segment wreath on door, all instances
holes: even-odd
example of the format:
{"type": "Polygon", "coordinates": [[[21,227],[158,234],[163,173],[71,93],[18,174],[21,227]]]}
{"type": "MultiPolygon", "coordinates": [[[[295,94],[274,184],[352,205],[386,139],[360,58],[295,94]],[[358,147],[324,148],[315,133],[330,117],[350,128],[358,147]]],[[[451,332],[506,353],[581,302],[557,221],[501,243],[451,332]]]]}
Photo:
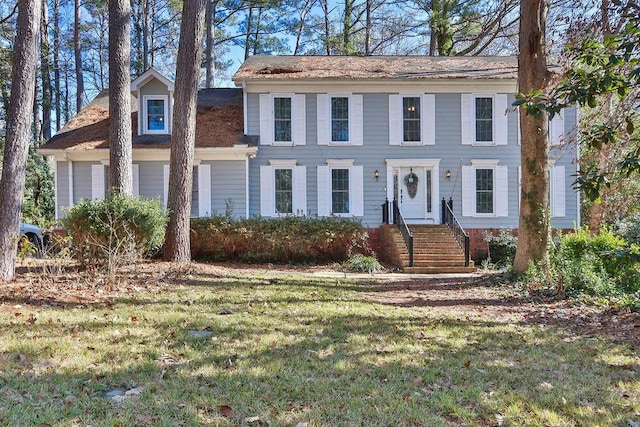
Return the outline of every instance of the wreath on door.
{"type": "Polygon", "coordinates": [[[404,183],[407,188],[409,196],[413,199],[416,196],[417,192],[418,180],[418,176],[412,171],[404,177],[404,183]]]}

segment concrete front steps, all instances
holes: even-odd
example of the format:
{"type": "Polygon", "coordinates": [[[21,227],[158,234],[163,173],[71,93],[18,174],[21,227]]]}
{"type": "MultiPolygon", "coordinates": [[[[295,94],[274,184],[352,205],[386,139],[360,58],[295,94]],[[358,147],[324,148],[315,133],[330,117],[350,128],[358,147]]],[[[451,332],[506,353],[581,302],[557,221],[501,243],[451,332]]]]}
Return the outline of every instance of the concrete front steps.
{"type": "Polygon", "coordinates": [[[386,258],[391,262],[401,267],[404,272],[419,274],[466,273],[476,272],[476,268],[471,260],[469,266],[465,268],[465,259],[463,251],[446,225],[409,225],[414,238],[414,266],[409,268],[409,255],[400,231],[396,225],[385,225],[380,229],[386,258]]]}

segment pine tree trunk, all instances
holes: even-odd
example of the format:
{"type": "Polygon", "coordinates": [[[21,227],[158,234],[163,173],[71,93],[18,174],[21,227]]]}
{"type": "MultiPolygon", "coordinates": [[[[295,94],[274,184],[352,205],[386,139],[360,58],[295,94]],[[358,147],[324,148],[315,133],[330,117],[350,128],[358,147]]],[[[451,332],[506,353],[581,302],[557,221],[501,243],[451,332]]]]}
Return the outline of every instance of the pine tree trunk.
{"type": "Polygon", "coordinates": [[[84,86],[83,71],[81,49],[80,19],[81,8],[81,4],[80,0],[75,0],[74,7],[74,45],[75,63],[76,85],[76,113],[80,112],[84,103],[84,86]]]}
{"type": "Polygon", "coordinates": [[[173,135],[171,149],[169,186],[168,193],[168,207],[170,214],[163,251],[164,260],[187,263],[191,261],[190,246],[190,214],[192,201],[193,163],[195,136],[196,104],[202,52],[202,41],[204,29],[205,7],[205,0],[194,0],[183,3],[182,21],[177,61],[175,95],[175,104],[173,120],[173,135]]]}
{"type": "Polygon", "coordinates": [[[109,104],[110,120],[109,136],[110,158],[110,173],[111,181],[110,190],[120,194],[133,195],[132,170],[132,141],[131,120],[130,73],[130,0],[109,0],[109,104]]]}
{"type": "Polygon", "coordinates": [[[20,217],[25,183],[25,173],[31,127],[31,118],[34,99],[38,60],[38,42],[41,8],[41,2],[29,0],[18,0],[18,17],[13,62],[10,102],[6,124],[6,136],[2,172],[0,179],[0,282],[13,280],[15,273],[15,266],[20,217]]]}
{"type": "MultiPolygon", "coordinates": [[[[515,271],[524,272],[531,263],[537,263],[548,272],[548,239],[550,222],[549,217],[549,181],[548,158],[549,149],[548,134],[549,123],[546,111],[542,111],[539,116],[530,115],[521,109],[520,119],[521,135],[521,163],[522,167],[521,200],[519,223],[518,241],[514,264],[515,271]]],[[[549,77],[546,58],[545,26],[548,8],[548,0],[524,0],[521,2],[518,68],[518,82],[520,92],[527,94],[546,87],[549,77]]]]}
{"type": "Polygon", "coordinates": [[[47,0],[42,0],[41,27],[41,73],[42,95],[42,140],[46,141],[51,138],[51,119],[52,97],[51,79],[49,59],[48,21],[48,5],[47,0]]]}
{"type": "Polygon", "coordinates": [[[60,65],[59,57],[60,47],[60,25],[59,21],[60,13],[60,0],[54,0],[53,25],[53,57],[54,79],[54,94],[56,118],[56,131],[59,131],[62,125],[62,113],[61,106],[60,65]]]}
{"type": "Polygon", "coordinates": [[[214,52],[215,30],[215,15],[217,0],[206,0],[207,4],[206,9],[206,15],[205,19],[206,23],[206,38],[205,61],[205,67],[206,71],[205,84],[205,88],[214,88],[215,80],[215,56],[214,52]]]}

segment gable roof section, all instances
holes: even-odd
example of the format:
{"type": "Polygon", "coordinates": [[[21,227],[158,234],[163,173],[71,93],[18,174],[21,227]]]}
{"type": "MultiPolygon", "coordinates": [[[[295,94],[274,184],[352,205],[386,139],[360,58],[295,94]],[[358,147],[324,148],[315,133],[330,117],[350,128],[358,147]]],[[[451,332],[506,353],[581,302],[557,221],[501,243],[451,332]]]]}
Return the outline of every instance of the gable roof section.
{"type": "Polygon", "coordinates": [[[244,80],[276,81],[281,80],[317,80],[348,79],[359,80],[363,79],[420,80],[449,79],[517,79],[517,56],[456,57],[411,56],[255,56],[248,57],[232,79],[238,85],[244,80]]]}
{"type": "MultiPolygon", "coordinates": [[[[237,144],[247,144],[247,139],[243,134],[243,128],[242,89],[226,88],[224,89],[204,89],[199,91],[196,124],[196,148],[223,147],[231,147],[237,144]]],[[[109,121],[109,103],[108,90],[104,90],[79,113],[75,116],[53,137],[39,148],[42,150],[77,150],[108,149],[109,121]]],[[[170,148],[170,135],[136,135],[137,123],[137,99],[131,95],[133,149],[140,149],[150,148],[157,149],[170,148]]]]}
{"type": "Polygon", "coordinates": [[[138,77],[131,82],[131,92],[137,93],[141,86],[145,84],[153,78],[158,80],[167,87],[168,91],[173,92],[174,90],[174,82],[169,79],[159,72],[153,68],[149,68],[138,77]]]}

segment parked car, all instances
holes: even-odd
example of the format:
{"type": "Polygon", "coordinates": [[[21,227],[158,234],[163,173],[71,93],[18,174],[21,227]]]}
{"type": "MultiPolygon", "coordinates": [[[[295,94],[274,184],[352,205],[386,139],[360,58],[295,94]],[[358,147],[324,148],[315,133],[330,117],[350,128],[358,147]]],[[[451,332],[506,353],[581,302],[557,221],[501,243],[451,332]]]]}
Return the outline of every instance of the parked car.
{"type": "Polygon", "coordinates": [[[20,238],[26,237],[31,244],[36,248],[36,254],[40,254],[44,246],[43,234],[41,230],[38,226],[24,223],[20,223],[20,238]]]}

